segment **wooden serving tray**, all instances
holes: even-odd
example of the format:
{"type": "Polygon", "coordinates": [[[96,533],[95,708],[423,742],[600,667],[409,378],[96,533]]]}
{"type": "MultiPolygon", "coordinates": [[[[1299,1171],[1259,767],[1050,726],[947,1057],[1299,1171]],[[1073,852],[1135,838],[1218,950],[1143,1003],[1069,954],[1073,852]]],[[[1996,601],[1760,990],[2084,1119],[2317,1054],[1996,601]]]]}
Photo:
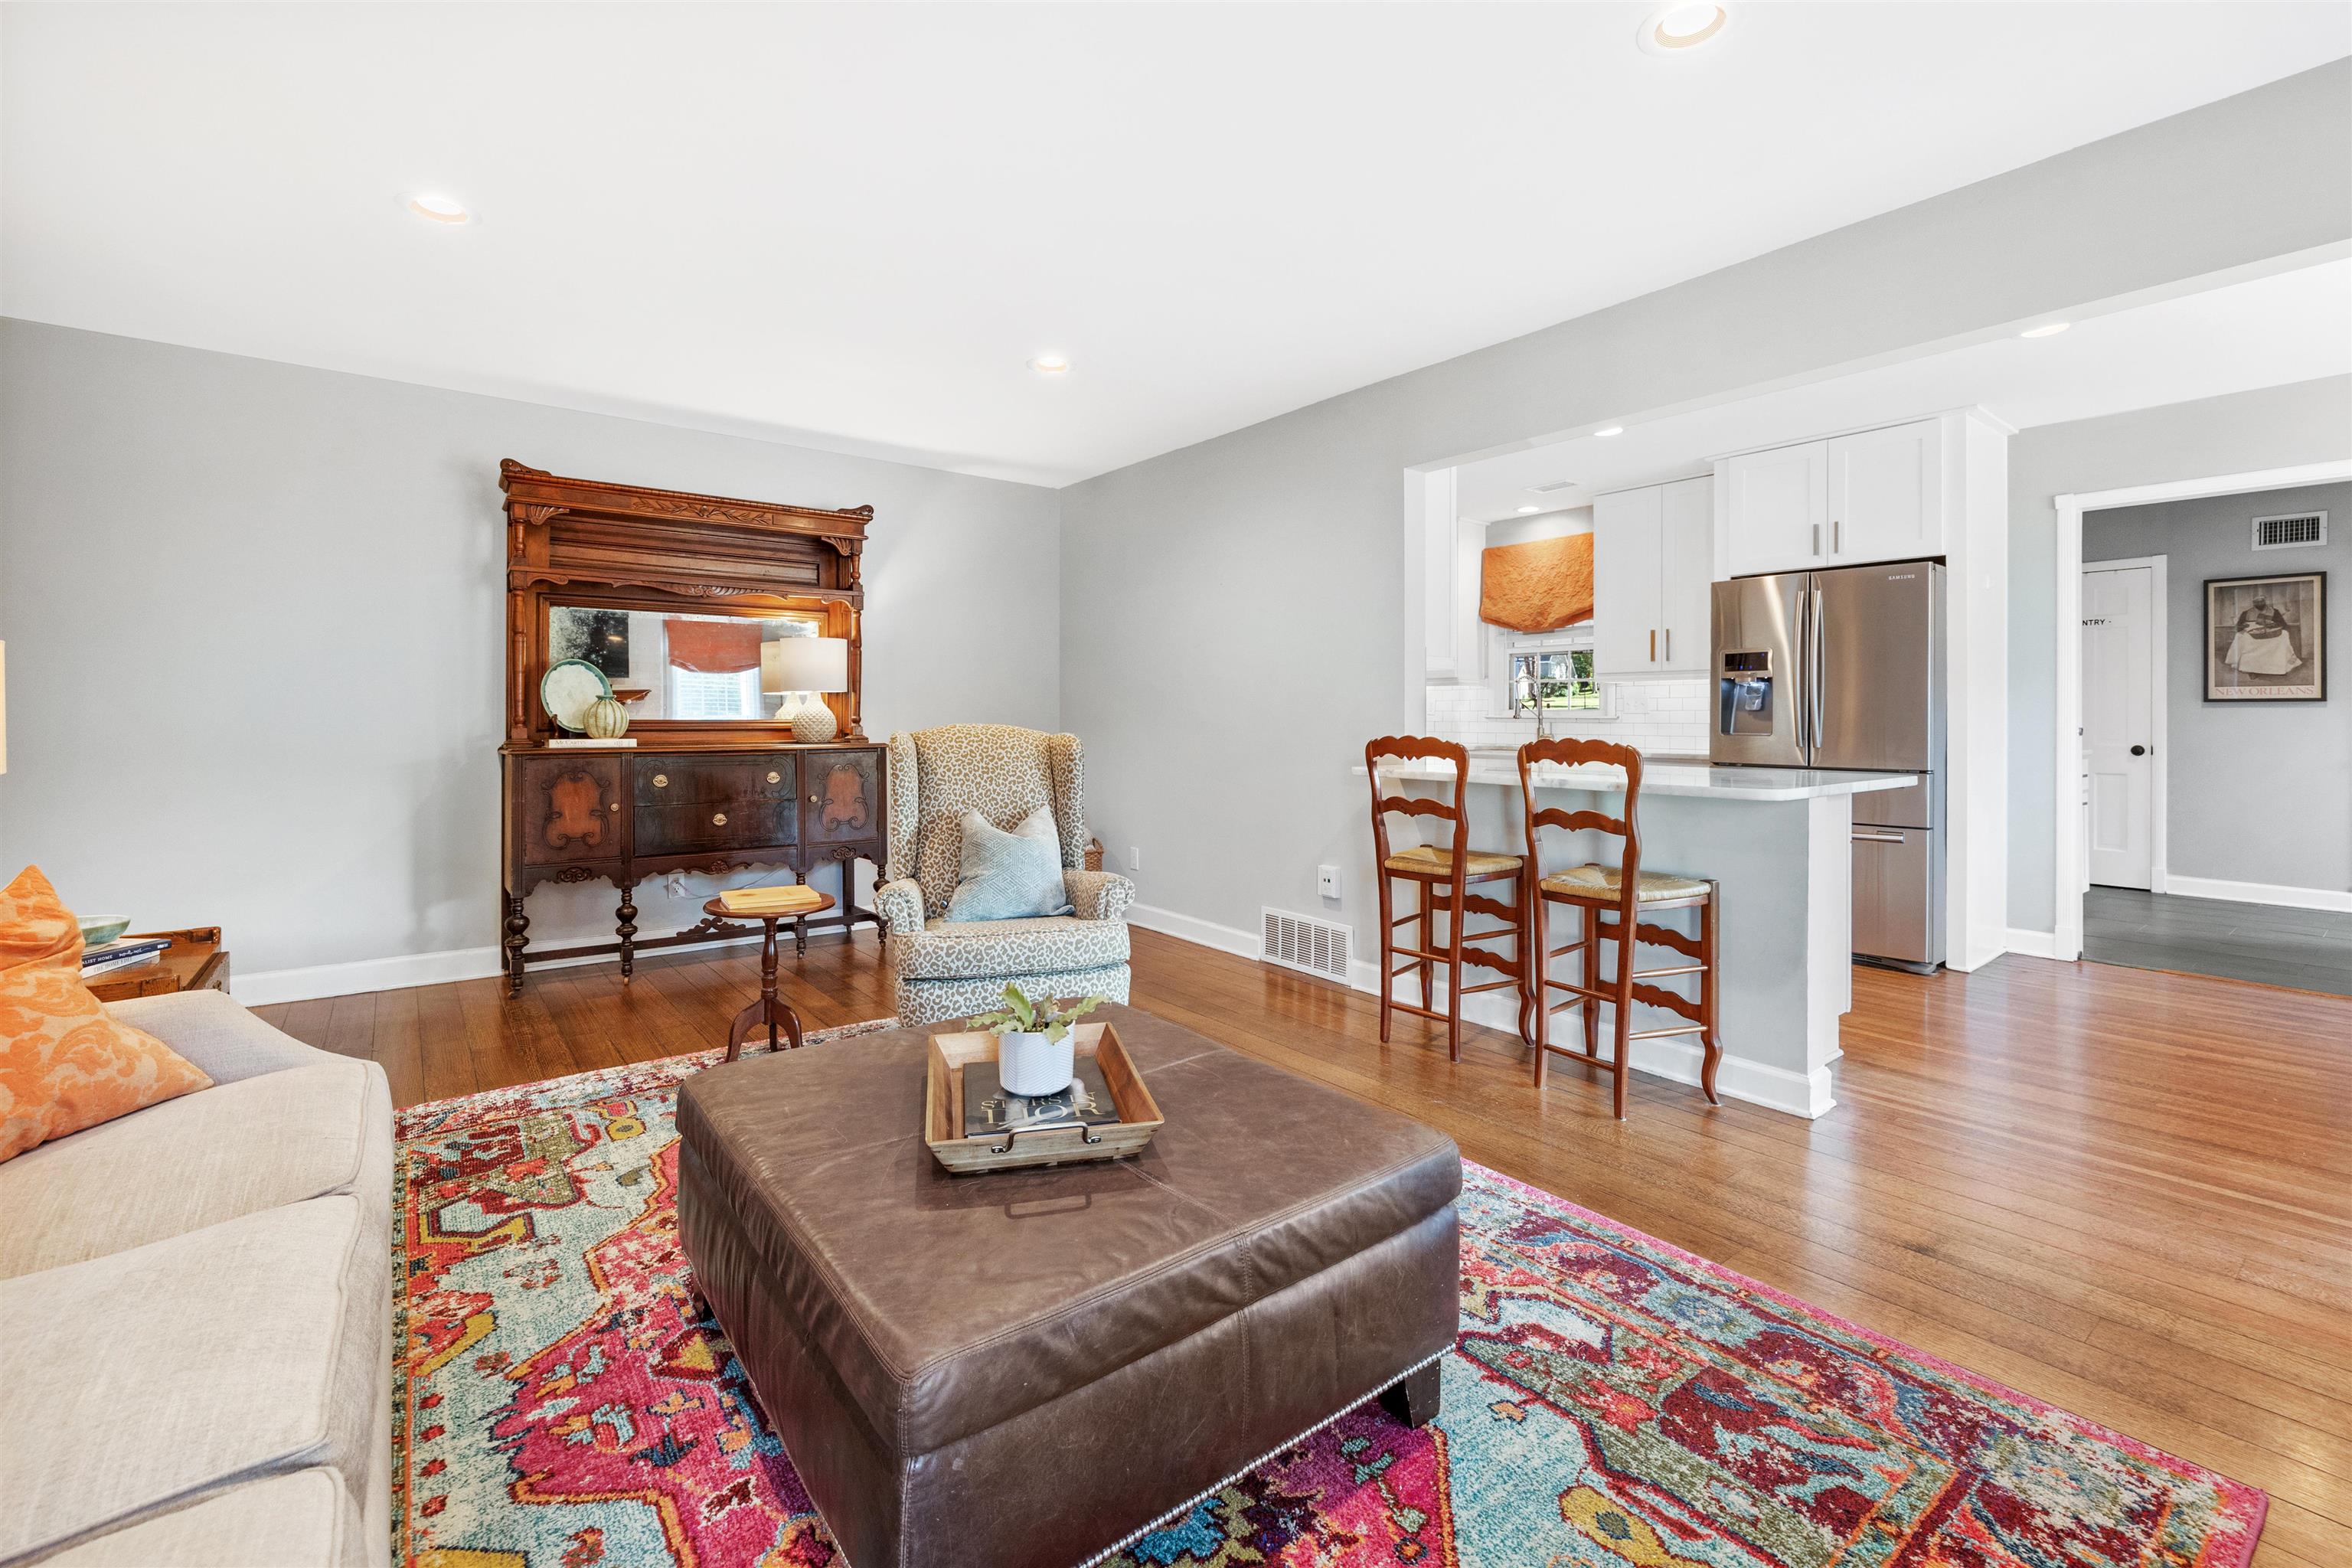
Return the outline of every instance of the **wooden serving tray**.
{"type": "Polygon", "coordinates": [[[925,1140],[940,1163],[952,1174],[969,1174],[1076,1162],[1108,1160],[1140,1152],[1162,1124],[1162,1115],[1113,1027],[1100,1023],[1074,1026],[1077,1057],[1096,1058],[1120,1119],[1117,1123],[1089,1127],[1071,1126],[965,1138],[962,1068],[972,1062],[997,1059],[998,1037],[988,1032],[960,1032],[931,1036],[925,1109],[925,1140]]]}

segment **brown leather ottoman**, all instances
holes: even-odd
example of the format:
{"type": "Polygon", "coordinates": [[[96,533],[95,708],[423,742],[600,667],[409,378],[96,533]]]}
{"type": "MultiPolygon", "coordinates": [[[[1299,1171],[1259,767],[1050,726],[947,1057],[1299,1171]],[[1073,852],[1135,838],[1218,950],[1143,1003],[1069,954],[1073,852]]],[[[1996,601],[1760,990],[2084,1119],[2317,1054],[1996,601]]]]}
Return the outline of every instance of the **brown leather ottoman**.
{"type": "Polygon", "coordinates": [[[1141,1157],[1109,1163],[951,1178],[939,1168],[920,1135],[928,1030],[866,1036],[709,1069],[681,1089],[679,1221],[698,1286],[730,1335],[806,1488],[855,1568],[1072,1568],[1373,1394],[1415,1422],[1435,1411],[1437,1358],[1457,1332],[1459,1152],[1437,1131],[1228,1050],[1191,1031],[1129,1007],[1106,1008],[1163,1110],[1167,1122],[1141,1157]]]}

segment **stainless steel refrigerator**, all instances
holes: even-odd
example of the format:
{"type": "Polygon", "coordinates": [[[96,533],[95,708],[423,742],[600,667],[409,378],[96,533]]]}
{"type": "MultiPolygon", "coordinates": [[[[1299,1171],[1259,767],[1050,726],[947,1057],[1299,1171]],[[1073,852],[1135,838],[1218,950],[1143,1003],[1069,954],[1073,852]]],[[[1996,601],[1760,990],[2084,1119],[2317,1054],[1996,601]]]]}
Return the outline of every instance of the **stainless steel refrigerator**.
{"type": "Polygon", "coordinates": [[[1712,647],[1717,683],[1709,753],[1714,763],[1917,772],[1925,776],[1917,786],[1853,795],[1853,939],[1856,955],[1927,971],[1945,961],[1944,771],[1945,763],[1944,566],[1932,562],[1912,562],[1737,579],[1713,586],[1712,647]]]}

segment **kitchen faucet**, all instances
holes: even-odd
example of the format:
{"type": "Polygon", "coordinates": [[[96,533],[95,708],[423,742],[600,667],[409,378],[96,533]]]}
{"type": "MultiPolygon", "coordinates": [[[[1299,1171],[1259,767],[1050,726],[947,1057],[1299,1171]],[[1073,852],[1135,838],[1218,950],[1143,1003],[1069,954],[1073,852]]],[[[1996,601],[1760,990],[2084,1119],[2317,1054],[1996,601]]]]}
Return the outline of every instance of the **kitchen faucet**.
{"type": "Polygon", "coordinates": [[[1552,738],[1549,731],[1545,706],[1542,700],[1539,660],[1530,660],[1528,666],[1528,672],[1526,678],[1528,700],[1533,709],[1536,726],[1535,740],[1544,742],[1552,738]]]}

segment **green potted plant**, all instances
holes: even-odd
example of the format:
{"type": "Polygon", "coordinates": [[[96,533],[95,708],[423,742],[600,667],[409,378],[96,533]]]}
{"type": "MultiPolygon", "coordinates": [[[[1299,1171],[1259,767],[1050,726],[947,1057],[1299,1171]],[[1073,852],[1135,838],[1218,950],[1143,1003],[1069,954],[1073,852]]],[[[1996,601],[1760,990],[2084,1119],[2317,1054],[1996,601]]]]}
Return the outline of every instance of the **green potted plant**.
{"type": "Polygon", "coordinates": [[[1075,1079],[1076,1053],[1072,1027],[1076,1020],[1107,1000],[1098,994],[1057,1008],[1051,998],[1031,999],[1013,983],[1003,987],[1004,1009],[973,1017],[972,1023],[997,1035],[999,1081],[1004,1092],[1032,1097],[1054,1094],[1067,1089],[1075,1079]]]}

